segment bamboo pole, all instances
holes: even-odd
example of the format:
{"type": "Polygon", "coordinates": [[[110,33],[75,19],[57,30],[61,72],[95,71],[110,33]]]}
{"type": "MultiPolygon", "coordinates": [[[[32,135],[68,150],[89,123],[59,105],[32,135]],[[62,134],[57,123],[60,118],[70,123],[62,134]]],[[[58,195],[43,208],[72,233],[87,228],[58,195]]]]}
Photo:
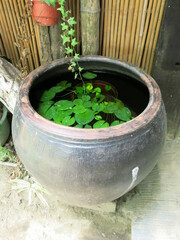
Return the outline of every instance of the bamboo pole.
{"type": "Polygon", "coordinates": [[[146,63],[145,70],[148,71],[149,64],[150,60],[150,56],[151,56],[152,49],[154,38],[155,33],[157,25],[158,18],[160,11],[161,1],[158,1],[156,9],[156,11],[153,23],[152,31],[151,33],[149,46],[148,50],[146,63]]]}
{"type": "Polygon", "coordinates": [[[138,61],[138,67],[140,67],[142,59],[144,47],[146,40],[146,38],[148,33],[148,29],[150,18],[151,13],[152,9],[152,5],[154,0],[149,0],[149,3],[147,13],[145,25],[144,31],[141,44],[140,48],[137,63],[138,61]]]}
{"type": "Polygon", "coordinates": [[[142,17],[140,29],[140,31],[138,43],[137,50],[136,59],[135,61],[137,65],[138,63],[138,59],[141,46],[143,33],[144,33],[145,17],[146,17],[147,9],[148,0],[145,0],[144,3],[142,17]]]}
{"type": "Polygon", "coordinates": [[[134,45],[135,35],[136,28],[138,16],[138,12],[139,4],[140,0],[136,0],[134,14],[133,19],[132,30],[130,42],[129,51],[128,58],[128,62],[131,62],[132,61],[132,57],[134,45]]]}
{"type": "Polygon", "coordinates": [[[135,40],[133,52],[132,57],[132,64],[135,64],[137,51],[138,41],[140,30],[142,15],[143,5],[144,1],[140,0],[139,12],[138,17],[136,32],[135,36],[135,40]]]}
{"type": "Polygon", "coordinates": [[[122,30],[123,16],[124,8],[124,4],[125,0],[121,0],[120,7],[119,23],[118,28],[118,32],[117,43],[116,54],[116,58],[119,58],[119,54],[120,48],[121,39],[122,33],[121,35],[122,30]]]}
{"type": "Polygon", "coordinates": [[[110,39],[111,27],[111,20],[110,22],[111,16],[112,1],[113,0],[108,0],[108,4],[107,17],[108,21],[107,22],[107,31],[106,38],[107,36],[106,51],[106,56],[109,56],[110,39]]]}
{"type": "Polygon", "coordinates": [[[102,45],[103,40],[103,36],[104,22],[104,17],[105,13],[104,15],[105,8],[104,10],[105,6],[105,0],[102,0],[101,3],[101,9],[100,24],[100,34],[99,38],[100,36],[99,45],[99,54],[103,53],[102,52],[102,48],[103,44],[102,45]]]}
{"type": "MultiPolygon", "coordinates": [[[[76,21],[77,19],[77,32],[76,30],[77,34],[77,38],[76,36],[78,42],[80,43],[80,0],[77,0],[77,11],[76,9],[77,15],[76,14],[77,18],[76,21]]],[[[77,51],[80,52],[80,44],[78,44],[77,47],[77,51]]]]}
{"type": "Polygon", "coordinates": [[[15,42],[17,42],[16,31],[15,33],[14,23],[13,21],[11,12],[9,3],[6,2],[8,1],[4,1],[5,6],[4,4],[5,9],[7,9],[6,15],[6,17],[8,13],[8,17],[6,18],[11,35],[12,45],[13,50],[15,54],[15,62],[17,62],[19,58],[19,55],[17,49],[15,45],[15,42]]]}
{"type": "Polygon", "coordinates": [[[117,0],[116,5],[116,10],[115,8],[116,14],[114,28],[114,35],[113,33],[114,37],[113,42],[113,46],[112,57],[115,58],[116,50],[116,45],[118,33],[118,25],[119,19],[120,5],[120,0],[117,0]]]}
{"type": "MultiPolygon", "coordinates": [[[[0,55],[5,56],[6,56],[6,54],[3,43],[1,38],[1,34],[0,36],[0,55]]],[[[0,27],[0,31],[1,33],[1,29],[0,27]]]]}
{"type": "Polygon", "coordinates": [[[115,23],[115,16],[117,4],[116,1],[114,1],[110,4],[112,4],[112,9],[111,22],[110,33],[110,37],[109,52],[109,56],[112,57],[113,57],[113,50],[115,46],[113,45],[115,36],[114,33],[116,32],[114,31],[115,27],[114,29],[115,23]]]}
{"type": "Polygon", "coordinates": [[[120,50],[120,59],[123,60],[124,42],[125,44],[125,34],[127,22],[128,10],[129,0],[126,0],[125,2],[123,14],[123,18],[122,29],[121,39],[120,50]]]}
{"type": "Polygon", "coordinates": [[[5,51],[6,51],[6,55],[9,59],[11,55],[10,52],[10,48],[8,42],[7,36],[5,30],[4,29],[3,20],[2,22],[2,18],[0,15],[0,24],[1,28],[0,28],[3,39],[3,46],[6,46],[5,51]]]}
{"type": "Polygon", "coordinates": [[[92,0],[94,1],[88,0],[81,0],[81,23],[82,43],[82,54],[85,55],[93,54],[94,55],[98,54],[99,50],[99,27],[100,7],[100,1],[98,0],[92,0]]]}
{"type": "Polygon", "coordinates": [[[106,0],[105,2],[105,6],[104,19],[105,17],[104,22],[104,34],[103,49],[103,56],[107,55],[106,54],[106,50],[107,38],[107,31],[108,17],[108,0],[106,0]]]}
{"type": "Polygon", "coordinates": [[[150,41],[151,33],[153,30],[153,21],[154,23],[153,19],[154,21],[155,10],[157,6],[157,1],[159,0],[154,0],[153,5],[151,19],[149,27],[149,29],[146,42],[145,48],[143,56],[142,65],[141,67],[144,69],[145,67],[147,55],[148,50],[150,41]]]}
{"type": "Polygon", "coordinates": [[[135,2],[134,0],[130,0],[129,4],[128,13],[127,24],[125,36],[125,40],[123,52],[123,60],[126,61],[128,60],[128,56],[129,50],[130,41],[132,30],[132,23],[134,11],[134,6],[135,2]]]}
{"type": "Polygon", "coordinates": [[[7,35],[7,38],[5,37],[6,40],[5,43],[6,44],[8,45],[7,50],[8,48],[8,56],[9,54],[8,59],[9,57],[12,61],[14,65],[15,63],[15,53],[13,47],[12,48],[13,43],[9,30],[9,29],[5,15],[5,12],[4,7],[1,1],[0,2],[0,8],[2,9],[1,14],[1,23],[3,30],[3,36],[6,35],[7,35]]]}
{"type": "Polygon", "coordinates": [[[150,75],[152,68],[153,60],[154,58],[155,50],[157,43],[158,38],[160,30],[160,28],[162,20],[164,9],[166,0],[163,0],[161,6],[160,10],[159,17],[157,25],[157,27],[154,40],[153,45],[152,51],[151,54],[150,62],[148,72],[150,75]]]}

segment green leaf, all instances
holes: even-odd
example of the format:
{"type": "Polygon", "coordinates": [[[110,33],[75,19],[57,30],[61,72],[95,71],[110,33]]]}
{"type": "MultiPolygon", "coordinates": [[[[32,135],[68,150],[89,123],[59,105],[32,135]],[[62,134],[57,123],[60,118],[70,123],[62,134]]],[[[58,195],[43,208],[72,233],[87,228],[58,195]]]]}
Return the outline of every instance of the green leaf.
{"type": "Polygon", "coordinates": [[[109,124],[103,120],[101,120],[97,121],[97,122],[93,124],[93,128],[104,128],[109,127],[109,124]]]}
{"type": "Polygon", "coordinates": [[[65,110],[72,109],[72,108],[74,105],[75,104],[71,101],[65,100],[60,100],[54,104],[59,107],[57,108],[60,110],[65,110]]]}
{"type": "Polygon", "coordinates": [[[106,91],[110,91],[111,90],[111,86],[110,85],[106,85],[105,88],[106,91]]]}
{"type": "Polygon", "coordinates": [[[82,72],[84,70],[82,69],[84,68],[80,67],[78,68],[79,72],[82,72]]]}
{"type": "Polygon", "coordinates": [[[78,41],[77,43],[76,38],[73,38],[71,42],[71,44],[74,48],[77,44],[78,46],[78,41]]]}
{"type": "Polygon", "coordinates": [[[56,110],[54,106],[53,106],[49,108],[47,112],[43,115],[43,117],[49,120],[53,119],[54,115],[56,114],[56,110]]]}
{"type": "Polygon", "coordinates": [[[64,45],[68,42],[70,42],[70,37],[68,37],[64,34],[62,34],[61,37],[63,41],[63,45],[64,45]]]}
{"type": "Polygon", "coordinates": [[[83,105],[75,105],[77,106],[73,107],[73,110],[72,108],[73,112],[78,114],[79,113],[83,113],[87,110],[86,109],[83,105]]]}
{"type": "Polygon", "coordinates": [[[74,59],[79,60],[80,59],[79,54],[75,53],[74,59]]]}
{"type": "Polygon", "coordinates": [[[61,123],[64,117],[65,118],[66,116],[70,116],[72,114],[72,110],[68,110],[64,111],[63,110],[59,110],[57,106],[56,105],[56,110],[54,115],[53,118],[56,123],[61,123]]]}
{"type": "Polygon", "coordinates": [[[92,108],[94,112],[99,112],[103,111],[104,107],[104,105],[102,104],[97,103],[93,103],[92,108]]]}
{"type": "Polygon", "coordinates": [[[87,110],[83,113],[77,114],[75,114],[75,118],[77,123],[85,125],[86,124],[90,123],[94,118],[94,114],[92,110],[88,109],[85,109],[87,110]]]}
{"type": "Polygon", "coordinates": [[[66,47],[68,48],[65,48],[67,56],[69,54],[71,54],[73,53],[73,49],[70,48],[70,47],[66,47]]]}
{"type": "Polygon", "coordinates": [[[92,106],[92,102],[90,101],[86,101],[88,102],[84,102],[83,105],[85,108],[91,108],[92,106]]]}
{"type": "Polygon", "coordinates": [[[78,73],[75,73],[74,78],[77,79],[78,75],[78,73]]]}
{"type": "Polygon", "coordinates": [[[97,77],[97,74],[89,72],[84,72],[86,73],[82,74],[83,78],[90,80],[91,80],[97,77]]]}
{"type": "Polygon", "coordinates": [[[83,103],[82,99],[76,99],[73,101],[74,105],[83,105],[83,103]]]}
{"type": "Polygon", "coordinates": [[[114,102],[107,102],[109,103],[104,105],[104,109],[103,112],[106,113],[110,113],[111,114],[118,110],[118,107],[116,103],[114,102]]]}
{"type": "Polygon", "coordinates": [[[93,86],[92,83],[88,83],[87,82],[86,87],[87,92],[91,92],[89,91],[93,90],[93,86]]]}
{"type": "Polygon", "coordinates": [[[115,116],[121,120],[125,121],[129,121],[131,116],[131,111],[126,107],[123,108],[123,109],[115,111],[115,116]]]}
{"type": "Polygon", "coordinates": [[[47,102],[43,102],[39,104],[37,111],[40,115],[44,115],[52,105],[54,102],[52,101],[45,101],[47,102]]]}
{"type": "Polygon", "coordinates": [[[118,120],[116,120],[112,122],[111,125],[111,126],[115,126],[120,124],[120,121],[118,120]]]}
{"type": "Polygon", "coordinates": [[[44,102],[47,101],[48,101],[54,98],[55,96],[55,92],[51,90],[47,90],[46,92],[45,90],[41,96],[40,101],[44,102]]]}
{"type": "Polygon", "coordinates": [[[75,128],[83,128],[83,125],[82,124],[79,124],[75,125],[75,128]]]}
{"type": "Polygon", "coordinates": [[[65,117],[62,121],[62,124],[68,126],[72,126],[75,122],[75,118],[70,116],[65,117]]]}
{"type": "Polygon", "coordinates": [[[68,21],[68,24],[71,26],[76,25],[74,24],[78,24],[77,23],[74,18],[75,17],[70,17],[68,21]]]}
{"type": "Polygon", "coordinates": [[[89,129],[93,128],[90,126],[91,125],[86,124],[84,128],[89,129]]]}
{"type": "MultiPolygon", "coordinates": [[[[75,31],[72,27],[68,32],[68,33],[72,38],[75,34],[75,31]]],[[[62,28],[62,30],[63,30],[63,29],[62,28]]]]}
{"type": "Polygon", "coordinates": [[[61,24],[62,30],[65,31],[63,30],[68,30],[68,25],[64,24],[66,23],[64,22],[62,23],[61,24]]]}
{"type": "Polygon", "coordinates": [[[82,101],[85,102],[89,101],[91,98],[89,95],[83,95],[82,97],[82,101]]]}
{"type": "Polygon", "coordinates": [[[75,93],[78,94],[83,94],[83,87],[76,86],[76,88],[75,93]]]}
{"type": "Polygon", "coordinates": [[[99,121],[97,120],[102,120],[102,116],[100,115],[96,115],[95,118],[95,120],[99,121]]]}
{"type": "Polygon", "coordinates": [[[71,65],[72,67],[76,67],[76,63],[73,61],[72,60],[71,65]]]}

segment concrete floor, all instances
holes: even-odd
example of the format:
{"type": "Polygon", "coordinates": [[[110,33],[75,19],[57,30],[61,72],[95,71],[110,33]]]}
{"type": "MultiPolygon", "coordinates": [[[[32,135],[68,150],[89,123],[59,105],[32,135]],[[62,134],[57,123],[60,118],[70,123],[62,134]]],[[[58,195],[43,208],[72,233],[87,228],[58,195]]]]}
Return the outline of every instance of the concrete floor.
{"type": "Polygon", "coordinates": [[[118,239],[127,240],[163,240],[180,239],[180,173],[180,134],[176,139],[167,141],[165,147],[158,164],[145,180],[130,192],[117,201],[117,213],[106,213],[80,208],[62,205],[60,201],[51,196],[47,200],[49,204],[49,209],[44,208],[34,197],[32,206],[28,207],[27,202],[27,194],[18,194],[11,190],[11,186],[8,182],[9,176],[9,169],[4,167],[0,167],[0,240],[11,240],[15,239],[28,240],[96,240],[114,240],[118,239]]]}

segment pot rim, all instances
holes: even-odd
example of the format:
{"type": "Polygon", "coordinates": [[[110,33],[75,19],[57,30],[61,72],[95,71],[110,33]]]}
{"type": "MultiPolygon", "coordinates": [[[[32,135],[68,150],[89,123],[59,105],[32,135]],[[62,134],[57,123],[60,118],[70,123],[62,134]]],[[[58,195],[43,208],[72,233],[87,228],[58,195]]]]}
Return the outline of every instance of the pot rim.
{"type": "Polygon", "coordinates": [[[66,126],[54,123],[46,119],[41,116],[35,111],[31,105],[29,98],[29,92],[33,82],[43,71],[47,71],[59,65],[67,63],[69,59],[62,59],[56,60],[49,64],[44,66],[41,66],[30,73],[25,79],[22,84],[20,88],[19,97],[19,101],[22,111],[22,116],[27,116],[25,125],[30,123],[34,125],[41,131],[52,134],[56,135],[58,137],[80,140],[100,140],[113,138],[120,137],[126,135],[133,135],[134,132],[139,130],[146,125],[151,122],[153,118],[157,113],[162,103],[161,93],[159,88],[157,84],[153,78],[141,69],[132,65],[128,63],[123,62],[119,60],[100,56],[85,56],[81,57],[81,61],[95,61],[104,62],[108,63],[110,61],[114,64],[121,67],[126,68],[132,73],[139,78],[140,81],[148,88],[149,94],[149,100],[148,104],[142,113],[133,119],[125,123],[110,127],[106,128],[92,129],[83,129],[66,126]]]}

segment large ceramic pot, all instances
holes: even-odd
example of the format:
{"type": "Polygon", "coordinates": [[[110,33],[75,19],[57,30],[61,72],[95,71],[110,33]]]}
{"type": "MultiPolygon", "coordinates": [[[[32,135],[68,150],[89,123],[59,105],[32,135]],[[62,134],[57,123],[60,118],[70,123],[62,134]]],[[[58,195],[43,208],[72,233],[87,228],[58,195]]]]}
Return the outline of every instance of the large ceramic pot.
{"type": "Polygon", "coordinates": [[[21,87],[13,118],[13,139],[17,153],[25,166],[39,182],[52,192],[60,196],[61,200],[72,205],[77,205],[81,206],[106,202],[116,199],[130,190],[144,179],[151,171],[157,162],[158,156],[162,149],[165,140],[166,128],[166,116],[164,106],[159,88],[156,82],[148,75],[139,69],[131,65],[119,61],[101,57],[85,57],[80,60],[80,65],[88,71],[92,71],[97,73],[100,80],[105,80],[111,83],[118,90],[118,97],[128,105],[138,115],[134,119],[126,123],[112,127],[100,129],[81,129],[59,125],[49,121],[40,116],[35,110],[36,106],[35,96],[43,88],[48,88],[59,81],[66,79],[68,75],[68,67],[67,60],[58,60],[46,66],[40,67],[28,75],[21,87]]]}
{"type": "Polygon", "coordinates": [[[7,115],[8,111],[6,107],[4,105],[3,107],[3,111],[2,116],[0,120],[0,145],[3,146],[7,140],[9,136],[10,131],[10,127],[9,123],[7,119],[7,115]]]}

